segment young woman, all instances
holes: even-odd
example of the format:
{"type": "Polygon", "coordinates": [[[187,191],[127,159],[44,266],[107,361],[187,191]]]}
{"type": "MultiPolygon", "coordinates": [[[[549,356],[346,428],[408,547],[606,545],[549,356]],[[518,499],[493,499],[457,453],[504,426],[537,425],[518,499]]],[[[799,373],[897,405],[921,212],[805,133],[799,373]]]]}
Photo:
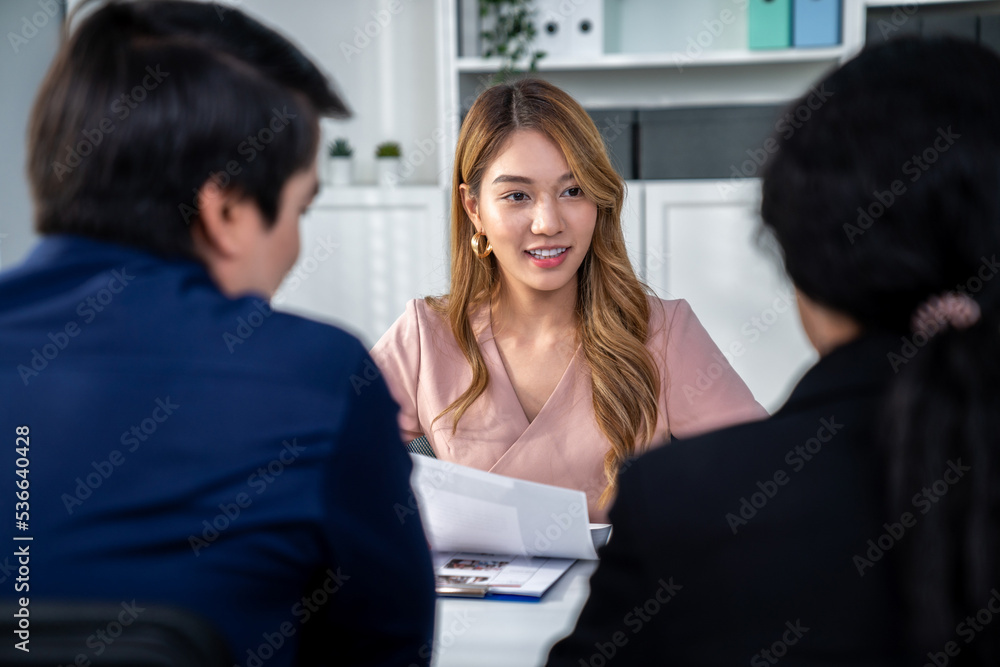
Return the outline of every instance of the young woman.
{"type": "Polygon", "coordinates": [[[652,452],[628,468],[611,515],[616,531],[591,582],[591,595],[572,635],[552,649],[551,667],[588,665],[596,646],[615,649],[614,665],[857,665],[997,666],[1000,660],[1000,253],[1000,57],[969,42],[896,40],[864,52],[820,83],[828,98],[793,135],[782,137],[763,177],[762,219],[782,247],[787,271],[797,289],[803,326],[822,358],[800,381],[786,404],[768,420],[728,429],[652,452]]]}
{"type": "Polygon", "coordinates": [[[649,295],[629,264],[620,223],[625,185],[609,162],[600,134],[584,110],[565,92],[541,80],[525,80],[488,89],[477,99],[464,122],[457,146],[452,195],[451,291],[447,296],[414,301],[371,351],[400,407],[400,425],[406,441],[425,434],[437,457],[491,472],[586,491],[591,520],[604,520],[618,470],[626,459],[671,435],[681,437],[767,416],[683,300],[665,301],[649,295]]]}

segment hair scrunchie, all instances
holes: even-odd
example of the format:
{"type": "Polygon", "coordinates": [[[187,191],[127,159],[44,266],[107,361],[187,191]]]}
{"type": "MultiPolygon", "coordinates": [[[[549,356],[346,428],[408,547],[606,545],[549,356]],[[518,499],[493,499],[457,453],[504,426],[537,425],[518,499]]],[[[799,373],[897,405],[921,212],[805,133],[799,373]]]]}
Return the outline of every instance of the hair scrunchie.
{"type": "Polygon", "coordinates": [[[966,329],[973,325],[980,319],[981,311],[977,302],[964,293],[950,292],[939,295],[933,296],[923,303],[915,312],[911,321],[911,327],[914,332],[923,334],[929,338],[937,333],[946,326],[959,330],[966,329]]]}

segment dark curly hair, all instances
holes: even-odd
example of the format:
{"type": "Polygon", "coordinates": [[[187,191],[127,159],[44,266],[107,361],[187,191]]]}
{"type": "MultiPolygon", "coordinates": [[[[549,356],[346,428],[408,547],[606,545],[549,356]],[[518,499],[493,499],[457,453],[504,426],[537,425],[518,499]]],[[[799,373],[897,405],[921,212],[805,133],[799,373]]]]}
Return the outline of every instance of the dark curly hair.
{"type": "Polygon", "coordinates": [[[941,475],[951,461],[972,468],[897,546],[899,588],[908,615],[906,643],[923,662],[928,652],[940,652],[948,641],[957,641],[962,653],[950,664],[1000,665],[1000,618],[967,644],[956,634],[962,621],[982,608],[1000,582],[1000,263],[1000,58],[980,46],[954,39],[898,39],[865,51],[822,81],[827,98],[811,120],[779,140],[780,148],[765,167],[761,219],[781,247],[786,269],[796,286],[812,300],[854,318],[865,330],[896,333],[901,347],[885,361],[897,371],[881,408],[888,512],[895,517],[911,506],[911,495],[941,475]],[[978,323],[964,330],[946,328],[929,338],[910,332],[912,314],[929,296],[960,291],[975,300],[982,312],[978,323]]]}

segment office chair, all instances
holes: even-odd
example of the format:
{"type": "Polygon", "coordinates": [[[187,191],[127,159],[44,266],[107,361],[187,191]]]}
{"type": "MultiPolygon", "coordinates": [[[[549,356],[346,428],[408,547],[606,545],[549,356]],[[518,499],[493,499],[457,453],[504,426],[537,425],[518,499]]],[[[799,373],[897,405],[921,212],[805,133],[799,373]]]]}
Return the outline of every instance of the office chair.
{"type": "Polygon", "coordinates": [[[418,454],[431,457],[432,458],[436,458],[435,454],[428,441],[425,435],[412,440],[406,444],[407,451],[410,453],[418,454]]]}
{"type": "Polygon", "coordinates": [[[32,600],[28,608],[29,653],[16,648],[18,641],[19,619],[14,616],[20,607],[13,601],[5,599],[0,605],[0,634],[5,638],[0,647],[0,665],[7,667],[42,667],[88,665],[94,667],[229,667],[233,664],[228,646],[210,622],[188,611],[164,606],[145,606],[137,613],[126,608],[128,603],[58,602],[32,600]]]}

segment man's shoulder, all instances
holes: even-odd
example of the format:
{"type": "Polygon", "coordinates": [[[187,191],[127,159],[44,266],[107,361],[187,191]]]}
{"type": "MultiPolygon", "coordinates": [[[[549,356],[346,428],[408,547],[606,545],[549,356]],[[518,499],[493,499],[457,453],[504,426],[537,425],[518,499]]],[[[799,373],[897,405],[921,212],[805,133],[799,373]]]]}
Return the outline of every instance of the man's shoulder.
{"type": "Polygon", "coordinates": [[[228,308],[221,309],[211,320],[203,323],[203,327],[211,327],[215,336],[220,336],[221,344],[230,355],[239,355],[242,350],[248,362],[271,366],[276,361],[287,370],[312,370],[335,367],[350,367],[362,364],[368,353],[361,341],[353,334],[339,327],[275,309],[266,300],[256,297],[246,297],[232,302],[228,308]]]}
{"type": "Polygon", "coordinates": [[[316,346],[321,350],[347,348],[364,349],[357,337],[343,328],[314,320],[276,308],[265,299],[253,295],[230,301],[229,308],[220,308],[211,321],[213,326],[222,326],[234,336],[246,341],[261,333],[262,342],[281,347],[294,347],[288,353],[316,353],[316,346]]]}

